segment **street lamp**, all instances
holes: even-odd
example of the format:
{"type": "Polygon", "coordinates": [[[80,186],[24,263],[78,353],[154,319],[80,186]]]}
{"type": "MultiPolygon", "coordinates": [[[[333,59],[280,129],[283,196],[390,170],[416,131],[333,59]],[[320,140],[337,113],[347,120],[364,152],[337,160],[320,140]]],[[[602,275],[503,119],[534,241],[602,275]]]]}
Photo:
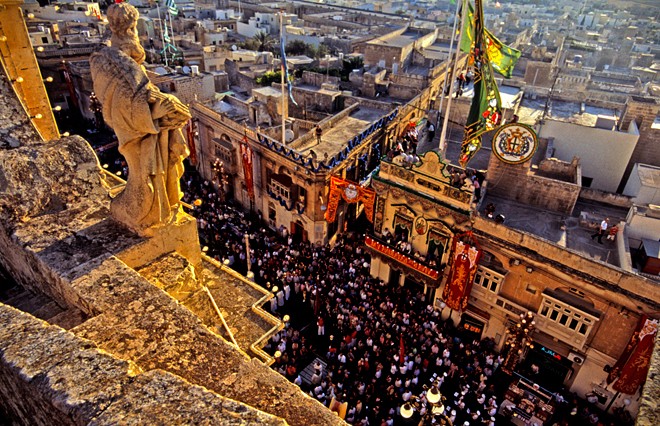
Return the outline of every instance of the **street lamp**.
{"type": "Polygon", "coordinates": [[[102,105],[97,96],[92,91],[89,97],[90,105],[90,109],[94,116],[94,123],[97,130],[101,130],[103,126],[102,105]]]}
{"type": "Polygon", "coordinates": [[[508,349],[506,357],[502,365],[502,370],[507,373],[511,374],[519,360],[527,348],[533,348],[532,334],[535,328],[534,313],[530,311],[520,314],[518,321],[507,328],[506,333],[507,337],[505,345],[508,349]]]}
{"type": "MultiPolygon", "coordinates": [[[[418,425],[432,424],[436,424],[452,426],[452,421],[445,413],[445,408],[444,403],[446,399],[440,392],[435,384],[423,394],[421,397],[412,395],[410,399],[401,406],[400,413],[404,419],[410,419],[414,414],[416,410],[422,416],[418,425]]],[[[426,385],[424,388],[427,389],[426,385]]]]}
{"type": "Polygon", "coordinates": [[[212,164],[212,169],[218,182],[218,193],[220,202],[225,202],[225,186],[228,184],[227,175],[224,168],[224,163],[217,157],[212,164]]]}

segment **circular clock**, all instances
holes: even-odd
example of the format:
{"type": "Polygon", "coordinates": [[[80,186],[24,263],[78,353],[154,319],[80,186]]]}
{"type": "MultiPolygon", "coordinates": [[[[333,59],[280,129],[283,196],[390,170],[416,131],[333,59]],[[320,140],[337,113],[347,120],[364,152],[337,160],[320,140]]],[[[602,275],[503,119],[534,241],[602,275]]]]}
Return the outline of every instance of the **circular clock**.
{"type": "Polygon", "coordinates": [[[514,164],[519,164],[529,160],[534,154],[538,146],[537,136],[533,129],[526,125],[518,123],[510,123],[499,128],[493,137],[492,146],[493,151],[498,158],[505,163],[514,164]]]}

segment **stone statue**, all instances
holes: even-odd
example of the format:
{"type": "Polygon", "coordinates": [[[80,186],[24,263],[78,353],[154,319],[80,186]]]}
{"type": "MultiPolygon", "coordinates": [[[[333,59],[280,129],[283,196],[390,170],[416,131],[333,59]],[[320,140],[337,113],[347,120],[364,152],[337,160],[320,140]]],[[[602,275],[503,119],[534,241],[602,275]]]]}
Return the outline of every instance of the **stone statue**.
{"type": "Polygon", "coordinates": [[[103,118],[114,130],[119,140],[119,152],[126,158],[129,174],[125,189],[111,202],[111,215],[117,220],[142,235],[151,235],[154,227],[175,221],[182,195],[179,182],[183,172],[183,161],[189,153],[181,128],[191,118],[188,108],[174,96],[163,93],[150,82],[142,64],[146,56],[137,35],[136,26],[139,13],[135,7],[123,2],[108,7],[107,16],[112,33],[111,45],[92,55],[90,61],[94,90],[103,107],[103,118]]]}

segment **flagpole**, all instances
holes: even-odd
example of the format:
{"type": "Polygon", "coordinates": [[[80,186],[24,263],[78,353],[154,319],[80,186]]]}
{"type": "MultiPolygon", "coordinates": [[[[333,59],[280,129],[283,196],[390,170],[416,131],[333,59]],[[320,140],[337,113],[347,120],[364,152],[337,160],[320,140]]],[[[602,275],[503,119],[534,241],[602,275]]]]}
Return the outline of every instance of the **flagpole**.
{"type": "Polygon", "coordinates": [[[443,123],[439,144],[439,148],[442,158],[446,159],[446,136],[453,94],[453,81],[458,65],[458,59],[460,51],[460,40],[463,35],[463,29],[465,25],[466,16],[468,15],[467,0],[462,0],[462,6],[461,21],[459,35],[459,41],[457,45],[456,53],[451,76],[452,80],[449,85],[450,89],[449,93],[449,97],[443,123]]]}
{"type": "MultiPolygon", "coordinates": [[[[456,28],[458,21],[459,8],[462,2],[456,0],[456,6],[455,17],[452,31],[452,35],[450,40],[449,55],[445,69],[445,75],[442,90],[440,94],[440,102],[438,110],[438,115],[436,119],[436,130],[439,125],[440,121],[440,115],[442,112],[442,108],[444,101],[444,96],[447,86],[448,79],[450,78],[449,71],[450,66],[452,62],[451,60],[454,41],[456,34],[456,28]]],[[[456,61],[458,56],[457,54],[455,59],[456,61]]],[[[457,47],[457,51],[459,50],[457,47]]]]}
{"type": "Polygon", "coordinates": [[[176,50],[176,45],[174,37],[175,34],[173,28],[172,18],[170,9],[168,7],[168,15],[170,23],[171,39],[172,46],[174,47],[174,50],[176,50]]]}
{"type": "MultiPolygon", "coordinates": [[[[282,100],[281,104],[282,112],[282,135],[281,137],[282,145],[286,145],[286,139],[285,135],[286,127],[286,115],[287,97],[285,92],[286,88],[285,78],[289,78],[285,74],[285,61],[286,59],[283,53],[281,60],[281,82],[282,100]]],[[[284,43],[283,22],[283,12],[280,12],[280,41],[282,45],[284,43]]],[[[281,46],[282,51],[284,52],[285,46],[281,46]]]]}
{"type": "Polygon", "coordinates": [[[155,3],[157,4],[157,8],[159,20],[159,27],[160,25],[162,43],[163,51],[162,51],[164,58],[166,67],[170,66],[169,65],[168,62],[166,46],[164,37],[163,24],[160,12],[159,3],[155,3]]]}

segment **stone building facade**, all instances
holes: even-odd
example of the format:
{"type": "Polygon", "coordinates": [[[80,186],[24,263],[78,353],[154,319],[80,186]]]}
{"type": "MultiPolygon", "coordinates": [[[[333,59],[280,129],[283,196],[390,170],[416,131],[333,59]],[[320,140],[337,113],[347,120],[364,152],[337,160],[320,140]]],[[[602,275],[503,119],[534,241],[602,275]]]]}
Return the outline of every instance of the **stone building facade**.
{"type": "Polygon", "coordinates": [[[627,166],[617,192],[621,192],[625,186],[632,170],[636,163],[640,163],[649,164],[653,166],[660,166],[660,125],[655,122],[660,115],[660,102],[657,98],[647,97],[632,96],[628,98],[621,120],[619,127],[625,129],[629,127],[631,121],[635,121],[636,126],[639,130],[639,139],[630,159],[627,166]]]}
{"type": "MultiPolygon", "coordinates": [[[[487,195],[482,205],[490,201],[531,206],[529,219],[532,227],[539,229],[556,225],[557,219],[545,221],[544,212],[555,212],[552,217],[565,218],[563,226],[554,233],[530,232],[514,226],[524,217],[487,217],[480,214],[474,195],[474,187],[468,178],[452,184],[451,174],[463,170],[451,166],[432,151],[415,164],[407,163],[404,157],[382,162],[379,172],[373,176],[372,185],[377,194],[373,235],[367,235],[366,244],[372,257],[371,274],[393,284],[416,286],[445,318],[451,318],[465,334],[465,338],[492,338],[503,351],[506,330],[522,314],[531,311],[535,317],[534,347],[529,349],[520,365],[520,371],[528,375],[531,363],[541,366],[556,391],[563,387],[582,396],[593,391],[603,397],[597,403],[601,409],[623,405],[623,398],[605,384],[608,370],[620,357],[643,313],[657,312],[660,302],[657,280],[637,273],[629,268],[584,251],[591,229],[572,228],[570,219],[580,194],[578,162],[568,163],[536,159],[533,173],[530,163],[511,165],[492,159],[481,188],[487,195]],[[453,255],[452,237],[469,231],[482,252],[465,308],[459,311],[446,308],[443,292],[451,275],[453,255]]],[[[620,258],[627,236],[621,232],[617,237],[620,258]]],[[[634,401],[629,408],[634,414],[639,406],[634,401]]]]}

